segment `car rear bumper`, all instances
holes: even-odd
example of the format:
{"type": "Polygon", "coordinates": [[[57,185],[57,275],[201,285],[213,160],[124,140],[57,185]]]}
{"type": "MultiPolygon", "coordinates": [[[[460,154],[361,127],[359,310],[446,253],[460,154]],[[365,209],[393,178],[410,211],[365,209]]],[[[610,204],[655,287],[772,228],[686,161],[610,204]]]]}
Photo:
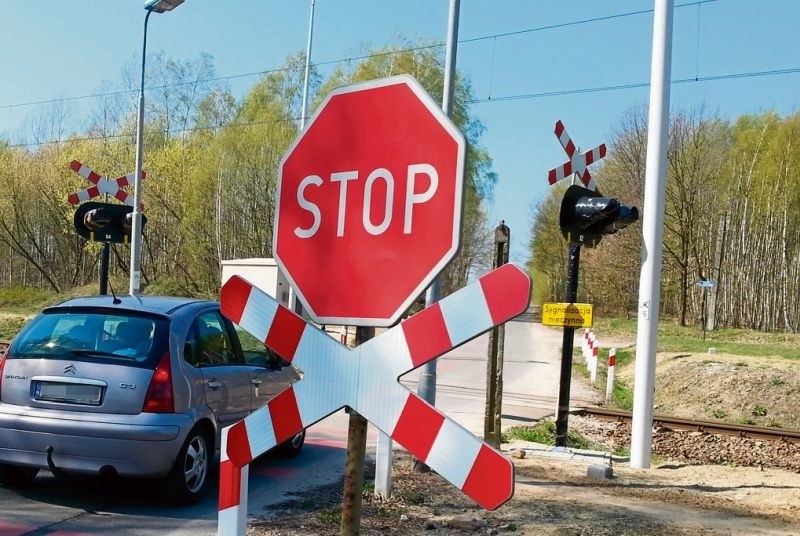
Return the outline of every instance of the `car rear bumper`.
{"type": "Polygon", "coordinates": [[[49,469],[48,457],[57,470],[68,472],[93,474],[111,468],[121,476],[160,477],[168,473],[185,438],[194,423],[193,416],[180,414],[157,414],[117,415],[40,411],[32,412],[20,407],[0,404],[0,462],[49,469]]]}

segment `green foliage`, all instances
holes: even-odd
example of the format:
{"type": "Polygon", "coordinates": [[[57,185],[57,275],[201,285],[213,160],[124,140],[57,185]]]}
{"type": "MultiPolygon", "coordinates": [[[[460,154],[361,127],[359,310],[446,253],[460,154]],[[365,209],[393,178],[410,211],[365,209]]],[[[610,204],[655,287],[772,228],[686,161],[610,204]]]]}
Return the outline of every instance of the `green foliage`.
{"type": "Polygon", "coordinates": [[[714,418],[720,419],[724,419],[727,415],[727,411],[720,409],[715,409],[712,414],[714,418]]]}
{"type": "Polygon", "coordinates": [[[329,508],[323,508],[316,513],[320,522],[326,525],[335,526],[339,526],[341,523],[341,512],[339,509],[329,508]]]}
{"type": "Polygon", "coordinates": [[[766,416],[768,412],[767,408],[762,405],[758,404],[755,404],[751,409],[751,414],[752,416],[761,417],[766,416]]]}
{"type": "MultiPolygon", "coordinates": [[[[668,320],[659,322],[658,335],[658,352],[679,352],[706,353],[711,346],[723,353],[761,357],[771,357],[794,360],[800,359],[797,349],[800,345],[800,334],[792,333],[766,333],[749,329],[733,328],[725,328],[707,332],[704,341],[702,337],[702,331],[695,326],[680,326],[674,322],[668,320]]],[[[635,319],[610,318],[603,316],[599,316],[594,319],[594,330],[609,337],[636,340],[637,323],[635,319]]],[[[621,355],[618,350],[618,363],[620,363],[621,355]]],[[[746,361],[742,363],[743,367],[747,365],[746,361]]]]}
{"type": "MultiPolygon", "coordinates": [[[[556,427],[555,422],[551,419],[543,419],[533,426],[519,426],[511,428],[507,431],[508,436],[512,438],[547,445],[555,445],[555,439],[556,427]]],[[[572,429],[568,429],[567,434],[567,446],[572,448],[583,449],[589,448],[590,444],[588,440],[578,432],[572,429]]]]}
{"type": "Polygon", "coordinates": [[[407,504],[414,505],[420,505],[425,503],[425,495],[421,492],[417,490],[409,489],[411,490],[406,490],[400,493],[400,497],[403,502],[407,504]]]}
{"type": "Polygon", "coordinates": [[[0,318],[0,339],[7,340],[13,339],[31,317],[22,315],[2,315],[0,318]]]}
{"type": "MultiPolygon", "coordinates": [[[[763,332],[800,332],[800,214],[795,208],[800,200],[800,191],[795,186],[795,171],[800,165],[800,111],[783,117],[773,112],[741,117],[731,123],[699,111],[677,111],[671,115],[668,153],[660,305],[659,316],[675,319],[680,326],[694,325],[699,332],[715,297],[715,326],[745,328],[763,332]],[[714,291],[704,290],[695,284],[703,278],[719,281],[714,291]]],[[[583,248],[581,263],[581,300],[593,303],[597,312],[632,318],[636,315],[642,244],[638,225],[606,238],[596,249],[583,248]]],[[[609,145],[609,155],[591,170],[603,193],[642,208],[646,158],[647,118],[643,108],[624,113],[609,145]]],[[[548,275],[555,295],[563,286],[565,244],[557,239],[557,210],[544,208],[560,200],[561,194],[551,191],[535,215],[532,227],[530,272],[536,269],[548,275]]]]}
{"type": "Polygon", "coordinates": [[[20,310],[31,310],[36,308],[45,302],[52,300],[54,293],[40,288],[32,287],[10,286],[12,287],[0,287],[0,307],[6,312],[20,310]]]}

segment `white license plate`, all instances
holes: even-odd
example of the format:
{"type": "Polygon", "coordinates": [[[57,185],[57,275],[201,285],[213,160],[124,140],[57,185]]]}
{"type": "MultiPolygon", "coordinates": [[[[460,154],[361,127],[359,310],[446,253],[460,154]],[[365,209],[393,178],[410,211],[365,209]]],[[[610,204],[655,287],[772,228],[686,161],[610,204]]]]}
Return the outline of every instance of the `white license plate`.
{"type": "Polygon", "coordinates": [[[71,383],[47,382],[40,381],[36,383],[34,391],[34,398],[38,400],[49,401],[64,402],[89,405],[99,405],[102,393],[102,387],[98,385],[71,383]]]}

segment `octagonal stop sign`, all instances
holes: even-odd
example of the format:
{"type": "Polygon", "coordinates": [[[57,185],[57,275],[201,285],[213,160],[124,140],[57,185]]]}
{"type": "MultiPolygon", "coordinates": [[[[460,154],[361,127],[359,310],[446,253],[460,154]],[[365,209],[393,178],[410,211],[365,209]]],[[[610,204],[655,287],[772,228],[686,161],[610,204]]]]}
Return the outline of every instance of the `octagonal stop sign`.
{"type": "Polygon", "coordinates": [[[312,318],[317,322],[371,326],[391,326],[458,251],[460,231],[465,143],[462,134],[413,77],[396,76],[340,88],[330,93],[285,155],[280,166],[273,244],[274,256],[312,318]]]}

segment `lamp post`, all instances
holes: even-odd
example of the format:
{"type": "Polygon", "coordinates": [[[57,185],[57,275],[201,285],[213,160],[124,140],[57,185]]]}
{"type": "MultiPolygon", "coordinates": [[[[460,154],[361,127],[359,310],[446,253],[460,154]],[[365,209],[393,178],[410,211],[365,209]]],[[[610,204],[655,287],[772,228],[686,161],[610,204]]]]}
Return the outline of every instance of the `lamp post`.
{"type": "Polygon", "coordinates": [[[142,52],[141,77],[139,91],[136,142],[136,157],[134,191],[134,204],[132,216],[130,274],[129,293],[134,296],[140,294],[140,285],[141,273],[140,269],[142,242],[142,215],[141,211],[142,183],[143,140],[144,128],[144,90],[146,51],[147,30],[149,17],[153,12],[160,13],[171,11],[185,0],[145,0],[144,7],[147,12],[144,21],[142,52]]]}

